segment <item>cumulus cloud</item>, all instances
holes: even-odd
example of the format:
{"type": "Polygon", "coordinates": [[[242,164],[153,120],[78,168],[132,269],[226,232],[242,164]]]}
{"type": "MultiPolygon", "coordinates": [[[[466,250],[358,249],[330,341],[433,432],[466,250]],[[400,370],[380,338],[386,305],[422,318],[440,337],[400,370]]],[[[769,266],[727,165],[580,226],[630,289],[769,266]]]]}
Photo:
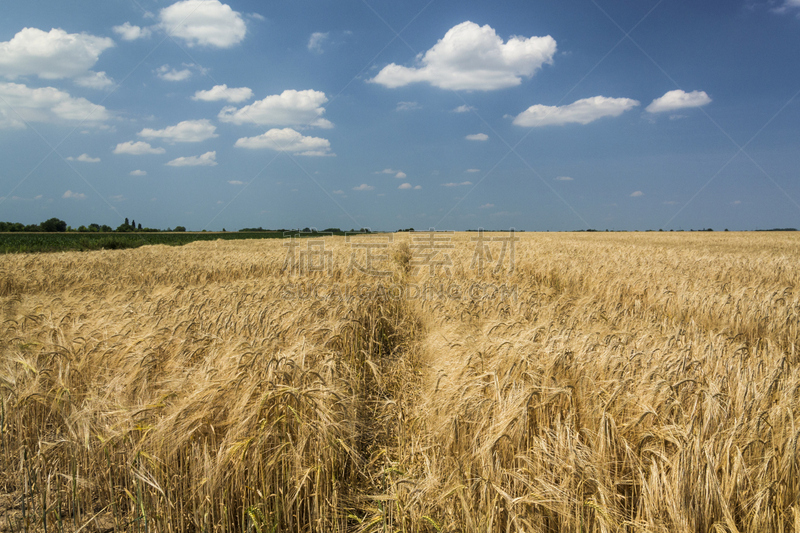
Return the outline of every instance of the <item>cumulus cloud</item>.
{"type": "Polygon", "coordinates": [[[105,72],[90,72],[89,74],[75,79],[74,81],[76,85],[83,87],[94,89],[105,89],[114,85],[114,82],[107,76],[105,72]]]}
{"type": "Polygon", "coordinates": [[[330,153],[330,143],[327,139],[308,136],[304,136],[298,132],[290,128],[282,129],[271,129],[261,135],[254,137],[246,137],[238,139],[235,144],[236,147],[255,149],[268,149],[277,151],[299,153],[299,155],[312,156],[319,156],[334,155],[330,153]]]}
{"type": "Polygon", "coordinates": [[[163,139],[168,142],[201,142],[218,136],[215,132],[216,128],[210,121],[206,119],[196,120],[183,121],[174,126],[170,126],[160,130],[155,130],[150,128],[146,128],[139,132],[138,136],[148,139],[163,139]]]}
{"type": "Polygon", "coordinates": [[[77,157],[67,157],[66,160],[69,161],[76,161],[90,163],[97,163],[102,160],[99,158],[93,158],[85,153],[77,157]]]}
{"type": "Polygon", "coordinates": [[[656,113],[669,112],[685,108],[701,107],[708,104],[712,101],[705,91],[694,91],[687,93],[682,90],[674,90],[668,92],[661,97],[654,100],[645,110],[650,113],[656,113]]]}
{"type": "Polygon", "coordinates": [[[452,187],[467,186],[472,185],[472,182],[468,181],[464,181],[459,183],[453,182],[446,183],[442,184],[442,186],[447,187],[452,187]]]}
{"type": "Polygon", "coordinates": [[[123,143],[118,143],[113,152],[115,154],[142,155],[157,154],[161,154],[165,153],[165,149],[160,147],[154,148],[148,143],[140,141],[137,142],[131,141],[123,143]]]}
{"type": "Polygon", "coordinates": [[[638,101],[626,98],[612,98],[600,96],[597,96],[576,101],[566,106],[556,106],[534,105],[518,115],[512,122],[516,125],[526,127],[538,127],[550,125],[559,125],[571,123],[587,124],[607,116],[615,117],[639,105],[638,101]]]}
{"type": "Polygon", "coordinates": [[[239,180],[229,180],[226,182],[232,185],[244,185],[244,182],[239,180]]]}
{"type": "Polygon", "coordinates": [[[60,29],[52,29],[48,32],[33,28],[23,28],[10,41],[0,42],[0,74],[12,79],[20,76],[35,75],[43,79],[59,79],[85,76],[89,73],[89,69],[95,65],[103,51],[114,46],[114,41],[109,38],[94,36],[86,33],[70,34],[60,29]]]}
{"type": "Polygon", "coordinates": [[[401,179],[403,179],[407,177],[406,173],[402,171],[396,170],[389,168],[383,169],[385,170],[375,172],[375,174],[385,174],[392,175],[396,178],[401,179]]]}
{"type": "Polygon", "coordinates": [[[471,134],[466,136],[465,138],[466,140],[475,141],[486,141],[489,139],[488,135],[487,135],[483,133],[479,133],[477,134],[471,134]]]}
{"type": "Polygon", "coordinates": [[[635,191],[629,195],[631,196],[629,197],[639,197],[644,196],[644,193],[641,191],[635,191]]]}
{"type": "Polygon", "coordinates": [[[133,41],[141,38],[145,38],[150,36],[152,32],[149,28],[143,28],[135,25],[131,25],[128,21],[123,24],[112,28],[114,32],[118,34],[124,41],[133,41]]]}
{"type": "Polygon", "coordinates": [[[466,170],[467,173],[476,173],[480,172],[480,169],[477,169],[471,168],[466,170]]]}
{"type": "Polygon", "coordinates": [[[494,90],[521,85],[521,77],[530,77],[545,64],[550,64],[556,51],[556,41],[551,37],[511,37],[506,43],[488,24],[482,27],[470,21],[466,21],[450,29],[442,39],[420,57],[416,67],[405,67],[393,63],[385,67],[371,81],[393,89],[417,82],[427,82],[439,88],[461,90],[494,90]]]}
{"type": "Polygon", "coordinates": [[[466,113],[475,110],[476,108],[472,106],[466,105],[462,105],[452,110],[452,112],[457,113],[466,113]]]}
{"type": "Polygon", "coordinates": [[[166,165],[175,167],[192,166],[216,166],[217,162],[215,161],[216,155],[216,151],[209,151],[199,156],[181,157],[177,158],[166,163],[166,165]]]}
{"type": "Polygon", "coordinates": [[[222,48],[230,48],[241,42],[246,34],[246,25],[240,13],[236,12],[228,5],[215,0],[183,0],[161,10],[159,14],[160,22],[159,26],[171,36],[184,41],[189,47],[198,46],[204,46],[222,48]]]}
{"type": "Polygon", "coordinates": [[[560,181],[573,181],[573,178],[568,176],[558,176],[560,177],[556,177],[555,180],[560,181]]]}
{"type": "Polygon", "coordinates": [[[79,122],[87,126],[97,125],[110,118],[110,114],[105,107],[95,104],[83,98],[74,98],[67,93],[52,87],[32,89],[23,84],[9,83],[0,83],[0,127],[24,127],[26,122],[42,122],[46,123],[69,122],[79,122]]]}
{"type": "Polygon", "coordinates": [[[361,184],[361,185],[354,187],[353,186],[353,190],[358,191],[370,191],[374,190],[374,186],[373,186],[366,184],[361,184]]]}
{"type": "Polygon", "coordinates": [[[67,190],[62,196],[62,198],[67,199],[73,199],[82,200],[86,198],[86,195],[82,193],[77,193],[70,191],[72,190],[67,190]]]}
{"type": "Polygon", "coordinates": [[[402,101],[397,103],[396,111],[407,111],[418,110],[422,108],[416,101],[402,101]]]}
{"type": "Polygon", "coordinates": [[[253,91],[249,88],[245,87],[239,88],[228,88],[226,84],[213,86],[213,89],[197,91],[191,100],[199,101],[215,101],[224,100],[230,103],[241,103],[253,97],[253,91]]]}
{"type": "Polygon", "coordinates": [[[310,37],[307,47],[309,51],[311,51],[320,54],[323,52],[322,45],[324,41],[328,39],[329,33],[318,32],[314,32],[310,37]]]}
{"type": "Polygon", "coordinates": [[[175,82],[188,80],[192,75],[192,71],[186,67],[180,71],[165,64],[155,70],[156,75],[162,80],[175,82]]]}
{"type": "Polygon", "coordinates": [[[403,183],[397,188],[401,190],[412,189],[412,185],[409,183],[403,183]]]}
{"type": "Polygon", "coordinates": [[[129,173],[129,175],[134,176],[146,176],[147,174],[147,172],[143,170],[134,170],[129,173]]]}
{"type": "Polygon", "coordinates": [[[222,122],[232,123],[240,125],[247,123],[275,126],[311,126],[323,128],[332,128],[333,124],[321,116],[326,112],[322,105],[328,101],[325,93],[313,90],[285,90],[279,95],[270,95],[263,99],[238,109],[232,106],[224,107],[217,117],[222,122]]]}
{"type": "Polygon", "coordinates": [[[422,186],[420,185],[416,185],[415,187],[414,185],[414,190],[421,190],[422,188],[422,186]]]}

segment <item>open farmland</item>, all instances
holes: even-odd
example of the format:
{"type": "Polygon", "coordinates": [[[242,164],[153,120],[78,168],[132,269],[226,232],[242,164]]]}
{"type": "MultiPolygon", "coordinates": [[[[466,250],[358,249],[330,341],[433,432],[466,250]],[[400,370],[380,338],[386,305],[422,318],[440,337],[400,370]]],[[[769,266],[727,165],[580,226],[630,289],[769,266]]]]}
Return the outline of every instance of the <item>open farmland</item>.
{"type": "Polygon", "coordinates": [[[458,233],[434,256],[414,234],[345,238],[195,242],[181,247],[147,246],[133,250],[5,255],[0,262],[0,531],[184,531],[337,532],[785,531],[800,530],[800,323],[800,237],[796,233],[598,234],[520,234],[512,252],[511,241],[476,242],[477,233],[458,233]],[[449,272],[430,258],[450,258],[449,272]]]}

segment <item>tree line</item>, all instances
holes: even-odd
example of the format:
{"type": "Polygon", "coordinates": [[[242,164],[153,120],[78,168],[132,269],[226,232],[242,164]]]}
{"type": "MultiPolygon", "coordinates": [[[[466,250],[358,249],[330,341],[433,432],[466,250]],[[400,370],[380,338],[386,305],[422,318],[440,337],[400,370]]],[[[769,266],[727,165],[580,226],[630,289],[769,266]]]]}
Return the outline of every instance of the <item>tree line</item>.
{"type": "MultiPolygon", "coordinates": [[[[33,224],[27,225],[17,222],[0,222],[0,232],[79,232],[83,233],[136,232],[158,232],[162,230],[147,227],[143,227],[141,223],[137,224],[135,220],[126,218],[124,222],[115,229],[105,224],[102,225],[94,223],[87,225],[89,226],[82,225],[77,228],[70,227],[64,220],[56,218],[51,218],[38,224],[33,224]]],[[[177,226],[173,229],[169,228],[164,231],[173,232],[186,232],[185,226],[177,226]]]]}

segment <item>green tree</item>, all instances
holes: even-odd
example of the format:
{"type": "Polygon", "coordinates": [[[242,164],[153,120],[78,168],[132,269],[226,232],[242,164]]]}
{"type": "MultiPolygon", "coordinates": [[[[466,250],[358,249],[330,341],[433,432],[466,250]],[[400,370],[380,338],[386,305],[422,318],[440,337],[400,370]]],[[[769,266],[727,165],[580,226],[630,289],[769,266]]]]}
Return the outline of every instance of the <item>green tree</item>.
{"type": "Polygon", "coordinates": [[[67,228],[67,223],[64,221],[57,218],[52,218],[40,224],[41,230],[47,232],[66,232],[67,228]]]}

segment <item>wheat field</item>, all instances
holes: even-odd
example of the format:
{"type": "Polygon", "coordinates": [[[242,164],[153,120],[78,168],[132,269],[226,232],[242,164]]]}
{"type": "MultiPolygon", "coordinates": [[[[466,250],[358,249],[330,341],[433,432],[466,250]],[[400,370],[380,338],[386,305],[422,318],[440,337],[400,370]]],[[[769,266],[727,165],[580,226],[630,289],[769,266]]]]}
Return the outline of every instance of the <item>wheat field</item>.
{"type": "Polygon", "coordinates": [[[133,250],[0,256],[0,531],[285,532],[800,532],[800,369],[798,365],[800,237],[791,233],[628,233],[516,234],[519,241],[479,243],[476,233],[456,233],[435,256],[409,234],[350,239],[197,242],[180,247],[149,246],[133,250]]]}

